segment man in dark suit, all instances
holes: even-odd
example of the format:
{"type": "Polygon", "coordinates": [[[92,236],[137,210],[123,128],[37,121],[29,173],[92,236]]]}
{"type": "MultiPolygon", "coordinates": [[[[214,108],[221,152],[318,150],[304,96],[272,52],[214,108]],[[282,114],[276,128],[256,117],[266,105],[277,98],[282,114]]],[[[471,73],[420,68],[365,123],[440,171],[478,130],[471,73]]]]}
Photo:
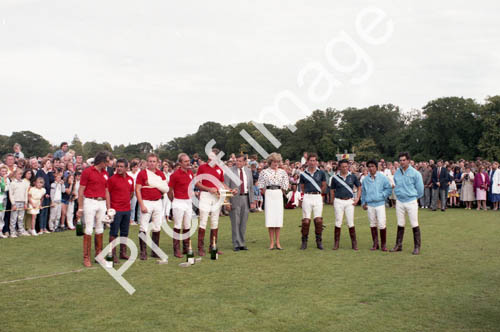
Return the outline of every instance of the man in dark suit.
{"type": "Polygon", "coordinates": [[[431,207],[432,211],[436,211],[438,198],[441,203],[441,211],[445,211],[447,201],[448,189],[451,179],[446,167],[443,166],[443,161],[439,160],[436,167],[433,169],[432,176],[432,200],[431,207]]]}
{"type": "Polygon", "coordinates": [[[232,230],[233,251],[248,250],[245,244],[245,240],[246,226],[250,209],[255,208],[254,203],[253,180],[252,172],[246,165],[247,160],[245,155],[242,154],[237,156],[236,161],[236,165],[229,169],[233,174],[233,176],[229,176],[229,174],[224,174],[225,180],[225,184],[232,190],[237,189],[230,201],[231,205],[230,215],[232,230]],[[234,180],[239,179],[238,183],[234,180]]]}

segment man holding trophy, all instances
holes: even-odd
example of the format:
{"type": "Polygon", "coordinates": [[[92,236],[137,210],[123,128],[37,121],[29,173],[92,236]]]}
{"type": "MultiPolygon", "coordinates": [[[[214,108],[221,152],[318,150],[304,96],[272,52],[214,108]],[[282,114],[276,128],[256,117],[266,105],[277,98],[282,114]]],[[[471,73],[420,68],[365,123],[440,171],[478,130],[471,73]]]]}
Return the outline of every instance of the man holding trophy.
{"type": "Polygon", "coordinates": [[[254,204],[253,178],[251,170],[246,166],[247,160],[246,156],[241,154],[236,157],[236,165],[231,168],[231,174],[226,174],[225,179],[225,183],[232,191],[233,196],[230,200],[230,215],[232,230],[233,251],[247,250],[245,239],[246,227],[250,208],[255,208],[254,204]],[[239,182],[235,180],[239,178],[239,182]]]}
{"type": "Polygon", "coordinates": [[[97,257],[102,250],[103,240],[103,232],[104,230],[103,223],[107,210],[110,206],[110,197],[107,184],[108,178],[106,167],[111,157],[110,152],[104,151],[98,153],[94,160],[94,165],[84,170],[81,176],[78,197],[79,208],[76,214],[78,218],[84,217],[85,229],[83,239],[83,263],[85,267],[91,267],[90,257],[91,245],[91,239],[94,227],[95,225],[95,256],[97,257]]]}
{"type": "MultiPolygon", "coordinates": [[[[219,150],[214,148],[208,156],[208,162],[202,165],[198,168],[197,177],[202,177],[202,180],[197,182],[196,186],[201,190],[199,203],[200,217],[200,223],[198,233],[198,256],[205,256],[204,243],[204,239],[208,218],[210,215],[211,220],[210,239],[210,251],[212,250],[213,242],[217,243],[218,233],[218,221],[222,205],[220,201],[221,195],[226,199],[226,197],[230,197],[237,190],[231,191],[224,183],[224,173],[220,167],[215,163],[211,166],[211,162],[215,160],[219,150]],[[210,179],[212,177],[220,182],[223,187],[222,189],[210,179]]],[[[218,252],[218,254],[222,254],[222,252],[218,252]]]]}

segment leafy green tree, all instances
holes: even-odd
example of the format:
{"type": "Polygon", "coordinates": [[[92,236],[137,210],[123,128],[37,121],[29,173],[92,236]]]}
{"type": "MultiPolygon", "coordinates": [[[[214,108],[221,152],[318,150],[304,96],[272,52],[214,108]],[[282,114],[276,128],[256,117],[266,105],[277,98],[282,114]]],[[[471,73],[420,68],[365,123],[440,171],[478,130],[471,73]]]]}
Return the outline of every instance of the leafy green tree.
{"type": "Polygon", "coordinates": [[[75,151],[76,155],[83,155],[83,144],[79,137],[75,134],[74,138],[73,139],[70,144],[69,148],[75,151]]]}
{"type": "Polygon", "coordinates": [[[13,132],[9,138],[7,143],[10,148],[9,152],[13,152],[12,148],[15,143],[19,143],[22,147],[22,151],[27,159],[31,156],[44,156],[49,153],[53,151],[51,144],[45,139],[41,135],[34,133],[30,131],[21,131],[19,132],[13,132]]]}
{"type": "Polygon", "coordinates": [[[479,142],[479,151],[484,157],[490,160],[500,160],[500,96],[498,96],[488,97],[485,104],[484,104],[481,109],[482,135],[479,142]]]}
{"type": "Polygon", "coordinates": [[[391,157],[397,153],[397,138],[400,132],[403,127],[404,121],[401,115],[399,108],[391,104],[386,105],[376,105],[361,109],[351,108],[342,111],[342,117],[340,127],[342,134],[343,143],[341,149],[351,149],[355,146],[358,146],[364,139],[373,139],[376,145],[374,151],[384,157],[391,157]]]}
{"type": "Polygon", "coordinates": [[[353,151],[356,155],[356,160],[365,161],[371,160],[374,159],[378,159],[381,157],[380,156],[377,152],[377,147],[374,140],[372,139],[363,139],[359,144],[353,147],[353,151]]]}
{"type": "Polygon", "coordinates": [[[480,105],[472,99],[467,99],[460,97],[446,97],[431,101],[423,107],[423,112],[424,118],[422,122],[422,127],[424,134],[422,137],[422,151],[435,158],[452,159],[458,159],[460,158],[471,159],[477,156],[478,150],[477,148],[481,130],[481,125],[479,119],[480,105]]]}
{"type": "Polygon", "coordinates": [[[92,142],[87,142],[83,144],[84,157],[87,158],[91,158],[95,157],[96,154],[101,151],[106,151],[113,152],[113,150],[111,146],[108,142],[98,143],[94,141],[90,141],[92,142]]]}
{"type": "Polygon", "coordinates": [[[0,157],[2,160],[4,156],[8,153],[12,152],[12,147],[9,147],[9,143],[8,145],[9,140],[9,136],[4,135],[0,135],[0,157]]]}
{"type": "Polygon", "coordinates": [[[145,159],[148,154],[152,152],[153,152],[153,147],[150,143],[146,142],[141,143],[125,146],[123,150],[123,155],[122,157],[129,159],[138,158],[145,159]]]}
{"type": "Polygon", "coordinates": [[[324,111],[318,110],[314,111],[311,115],[304,119],[297,121],[295,125],[298,129],[292,134],[287,134],[288,138],[282,140],[283,145],[282,150],[283,157],[294,160],[300,160],[304,152],[316,152],[321,160],[334,160],[336,154],[340,147],[340,132],[337,125],[340,118],[340,113],[334,109],[329,108],[324,111]]]}

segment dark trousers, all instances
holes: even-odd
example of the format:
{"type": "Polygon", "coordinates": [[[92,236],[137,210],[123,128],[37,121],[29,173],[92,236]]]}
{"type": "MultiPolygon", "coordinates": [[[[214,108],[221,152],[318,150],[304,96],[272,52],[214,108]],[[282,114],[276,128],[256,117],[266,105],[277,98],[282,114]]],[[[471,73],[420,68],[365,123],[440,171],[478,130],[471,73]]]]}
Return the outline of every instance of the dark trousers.
{"type": "Polygon", "coordinates": [[[432,210],[437,208],[437,204],[438,198],[441,202],[441,209],[446,209],[447,205],[447,200],[448,188],[438,188],[432,190],[432,199],[431,206],[432,210]]]}
{"type": "Polygon", "coordinates": [[[419,199],[421,207],[430,207],[431,203],[432,192],[432,188],[428,187],[425,187],[424,190],[424,196],[419,199]]]}
{"type": "Polygon", "coordinates": [[[123,237],[128,237],[130,221],[131,213],[131,211],[117,211],[113,221],[110,226],[110,236],[114,237],[118,237],[118,231],[120,231],[120,236],[123,237]]]}
{"type": "Polygon", "coordinates": [[[232,242],[234,248],[246,246],[245,239],[246,228],[249,212],[249,205],[248,196],[238,196],[231,198],[232,208],[230,212],[230,216],[232,231],[232,242]]]}
{"type": "MultiPolygon", "coordinates": [[[[9,232],[10,228],[10,216],[11,212],[10,211],[6,211],[4,215],[4,225],[3,230],[0,230],[1,232],[5,233],[9,232]]],[[[11,203],[9,198],[7,198],[7,202],[5,208],[5,210],[10,210],[12,207],[11,203]]]]}
{"type": "MultiPolygon", "coordinates": [[[[48,221],[50,208],[43,208],[45,209],[40,209],[40,211],[37,217],[37,221],[39,226],[39,229],[47,229],[47,225],[48,221]]],[[[51,201],[50,202],[50,198],[43,197],[42,206],[49,206],[51,201]]]]}

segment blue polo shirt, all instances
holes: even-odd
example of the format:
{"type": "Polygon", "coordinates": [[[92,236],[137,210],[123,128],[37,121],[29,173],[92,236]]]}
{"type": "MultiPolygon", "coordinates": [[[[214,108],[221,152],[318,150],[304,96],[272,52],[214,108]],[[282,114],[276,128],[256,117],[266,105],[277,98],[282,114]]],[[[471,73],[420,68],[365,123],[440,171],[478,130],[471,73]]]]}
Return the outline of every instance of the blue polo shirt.
{"type": "MultiPolygon", "coordinates": [[[[351,194],[345,186],[336,179],[333,175],[330,180],[330,187],[335,193],[335,197],[341,199],[349,198],[353,198],[353,194],[351,194]]],[[[335,174],[340,178],[344,180],[344,181],[352,190],[355,186],[359,188],[361,185],[358,178],[353,174],[349,172],[345,179],[340,173],[335,174]]]]}
{"type": "Polygon", "coordinates": [[[385,204],[385,200],[392,194],[392,187],[387,177],[380,172],[377,172],[374,179],[372,179],[371,175],[366,176],[363,181],[361,199],[362,205],[366,204],[371,207],[376,207],[381,206],[385,204]]]}
{"type": "Polygon", "coordinates": [[[402,167],[399,167],[394,176],[395,187],[394,191],[396,196],[399,201],[403,203],[407,203],[415,200],[423,196],[424,192],[424,186],[422,177],[421,173],[416,170],[411,166],[409,166],[406,171],[403,171],[402,167]]]}
{"type": "Polygon", "coordinates": [[[304,184],[304,192],[307,193],[321,193],[322,183],[325,182],[326,184],[326,176],[324,172],[318,168],[317,167],[315,171],[312,175],[306,168],[305,172],[301,173],[300,178],[300,184],[304,184]],[[312,181],[311,183],[311,180],[315,182],[317,186],[316,187],[312,181]],[[319,187],[319,191],[317,187],[319,187]]]}

